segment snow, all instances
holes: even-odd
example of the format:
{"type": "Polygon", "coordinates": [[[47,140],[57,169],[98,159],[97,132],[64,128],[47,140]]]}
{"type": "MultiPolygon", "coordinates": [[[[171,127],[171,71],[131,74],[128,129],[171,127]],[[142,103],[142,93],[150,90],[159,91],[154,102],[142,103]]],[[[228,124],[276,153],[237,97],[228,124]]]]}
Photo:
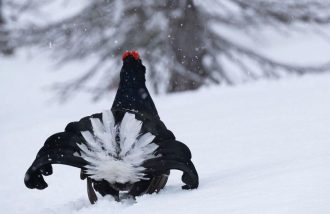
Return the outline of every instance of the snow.
{"type": "MultiPolygon", "coordinates": [[[[42,191],[25,188],[23,180],[25,172],[32,162],[47,137],[56,132],[62,131],[67,123],[110,107],[115,95],[110,92],[108,98],[98,103],[91,103],[87,97],[79,96],[64,105],[60,105],[48,97],[52,94],[44,88],[63,76],[63,72],[45,72],[54,69],[46,58],[40,55],[34,58],[19,55],[12,59],[0,59],[0,119],[1,123],[0,140],[2,148],[0,152],[0,206],[7,214],[20,213],[105,213],[180,213],[184,212],[195,213],[271,213],[328,214],[330,209],[330,98],[330,74],[310,75],[299,78],[294,77],[277,81],[261,81],[233,87],[215,87],[205,88],[196,92],[180,93],[167,96],[153,96],[163,122],[176,134],[177,138],[189,146],[193,155],[193,159],[200,177],[200,186],[197,190],[187,191],[181,190],[181,173],[173,171],[165,189],[158,194],[146,195],[119,203],[108,197],[102,199],[95,205],[90,205],[87,197],[86,183],[79,178],[79,170],[72,167],[55,165],[54,174],[45,178],[50,187],[42,191]]],[[[82,63],[76,65],[76,69],[84,68],[82,63]]],[[[67,72],[67,76],[75,74],[67,72]]]]}

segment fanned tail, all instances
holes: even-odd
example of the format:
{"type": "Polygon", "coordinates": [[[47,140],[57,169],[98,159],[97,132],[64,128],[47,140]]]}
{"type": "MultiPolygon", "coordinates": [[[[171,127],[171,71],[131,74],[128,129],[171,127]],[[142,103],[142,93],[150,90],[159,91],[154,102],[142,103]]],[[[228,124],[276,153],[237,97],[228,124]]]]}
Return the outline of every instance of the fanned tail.
{"type": "Polygon", "coordinates": [[[134,114],[126,113],[122,121],[119,125],[115,125],[114,117],[110,111],[105,111],[102,115],[103,122],[97,118],[91,118],[93,132],[85,131],[81,133],[87,143],[78,145],[81,150],[81,157],[89,163],[85,166],[86,172],[89,176],[97,181],[104,179],[110,183],[133,183],[145,179],[144,174],[145,168],[141,166],[144,161],[157,157],[154,154],[158,146],[152,142],[155,136],[149,133],[141,134],[142,121],[136,120],[134,114]]]}

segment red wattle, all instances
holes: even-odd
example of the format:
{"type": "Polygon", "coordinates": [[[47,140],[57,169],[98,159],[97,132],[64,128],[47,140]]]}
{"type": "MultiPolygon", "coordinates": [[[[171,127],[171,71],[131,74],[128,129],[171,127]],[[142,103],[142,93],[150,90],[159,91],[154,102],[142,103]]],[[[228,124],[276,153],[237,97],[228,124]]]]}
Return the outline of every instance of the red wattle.
{"type": "Polygon", "coordinates": [[[129,56],[134,56],[132,57],[136,60],[139,60],[140,58],[139,53],[136,51],[125,51],[122,56],[122,60],[124,60],[129,56]]]}

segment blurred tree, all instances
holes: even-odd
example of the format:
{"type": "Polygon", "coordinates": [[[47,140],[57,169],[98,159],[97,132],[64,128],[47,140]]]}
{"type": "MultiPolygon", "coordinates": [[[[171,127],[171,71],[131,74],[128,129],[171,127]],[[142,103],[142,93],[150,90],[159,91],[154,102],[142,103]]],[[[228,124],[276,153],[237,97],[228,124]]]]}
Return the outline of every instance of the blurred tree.
{"type": "Polygon", "coordinates": [[[6,23],[5,18],[3,12],[4,11],[3,6],[3,0],[0,0],[0,54],[5,55],[12,55],[13,53],[13,48],[10,44],[9,37],[9,31],[6,27],[6,23]]]}
{"type": "Polygon", "coordinates": [[[169,0],[159,1],[145,0],[141,1],[121,0],[92,0],[80,12],[59,21],[40,26],[35,24],[30,25],[21,31],[18,42],[22,45],[51,44],[54,56],[62,63],[94,57],[98,59],[94,66],[87,70],[76,79],[55,85],[64,99],[78,90],[87,90],[93,93],[95,99],[102,97],[104,93],[116,86],[120,62],[118,58],[124,50],[139,50],[148,69],[149,78],[155,92],[171,92],[197,89],[203,85],[218,84],[235,84],[239,82],[263,78],[278,78],[287,73],[300,74],[312,72],[321,72],[329,70],[330,64],[315,67],[297,66],[278,62],[239,44],[216,31],[217,28],[226,27],[239,31],[245,36],[254,37],[259,29],[266,26],[279,31],[290,31],[294,29],[299,29],[299,23],[321,26],[329,24],[330,16],[330,2],[321,0],[306,0],[302,1],[290,0],[283,1],[273,0],[228,0],[224,1],[204,0],[169,0]],[[87,87],[88,83],[98,75],[100,82],[91,87],[87,87]]]}
{"type": "Polygon", "coordinates": [[[24,46],[23,42],[25,35],[20,31],[23,25],[27,24],[27,26],[31,26],[27,15],[28,14],[40,15],[39,12],[39,8],[44,5],[49,4],[49,1],[45,0],[0,0],[0,55],[5,56],[13,56],[15,49],[24,46]],[[22,18],[25,21],[21,21],[22,18]]]}

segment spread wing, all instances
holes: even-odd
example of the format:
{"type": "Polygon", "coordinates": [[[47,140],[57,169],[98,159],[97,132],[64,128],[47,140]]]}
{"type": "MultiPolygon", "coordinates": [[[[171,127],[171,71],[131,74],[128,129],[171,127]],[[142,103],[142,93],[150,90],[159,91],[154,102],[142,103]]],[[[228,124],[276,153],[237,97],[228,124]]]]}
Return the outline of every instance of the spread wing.
{"type": "Polygon", "coordinates": [[[191,160],[191,154],[189,148],[184,144],[178,141],[174,140],[170,140],[166,141],[162,141],[157,152],[160,156],[155,159],[151,159],[145,162],[142,166],[146,168],[146,173],[147,173],[153,176],[158,176],[167,171],[168,170],[178,170],[183,171],[182,180],[185,185],[181,188],[186,189],[194,189],[198,187],[199,183],[199,177],[194,165],[191,160]]]}
{"type": "MultiPolygon", "coordinates": [[[[82,133],[93,132],[93,124],[95,128],[98,124],[95,122],[101,120],[107,121],[99,113],[82,119],[78,122],[73,122],[68,124],[64,132],[57,133],[49,137],[42,148],[38,151],[36,158],[26,173],[24,181],[26,186],[29,188],[43,189],[47,187],[47,184],[42,176],[47,176],[52,174],[52,164],[62,164],[80,168],[86,171],[86,166],[90,164],[88,161],[81,156],[82,152],[81,148],[90,147],[90,146],[86,138],[89,139],[88,136],[83,136],[82,133]]],[[[155,137],[153,141],[158,147],[155,153],[156,158],[152,158],[145,161],[141,165],[144,169],[143,173],[156,177],[166,173],[172,169],[181,170],[183,173],[182,180],[185,184],[184,189],[190,189],[197,188],[199,181],[197,172],[191,160],[191,154],[189,148],[184,144],[176,140],[172,132],[167,129],[161,120],[144,120],[142,124],[141,132],[144,133],[150,132],[155,137]]],[[[127,124],[127,127],[122,127],[128,134],[131,124],[127,124]]],[[[116,118],[115,121],[120,121],[124,118],[116,118]]],[[[123,145],[123,148],[131,148],[124,145],[123,145]]],[[[133,149],[138,150],[137,147],[133,149]]]]}
{"type": "Polygon", "coordinates": [[[157,137],[153,141],[159,146],[157,150],[155,155],[160,156],[157,158],[148,160],[144,162],[142,166],[146,168],[145,173],[149,174],[152,176],[158,176],[165,173],[166,175],[166,171],[173,169],[183,171],[182,180],[185,185],[181,188],[186,189],[194,189],[198,187],[199,183],[199,177],[194,165],[191,160],[192,156],[189,148],[185,144],[181,142],[176,140],[175,137],[171,131],[167,129],[163,122],[160,120],[145,120],[143,126],[144,130],[151,133],[157,137]]]}
{"type": "Polygon", "coordinates": [[[25,184],[28,188],[44,189],[48,186],[43,177],[43,176],[47,176],[52,174],[52,164],[62,164],[80,168],[83,169],[87,163],[84,159],[80,157],[80,149],[77,144],[86,144],[85,138],[81,135],[81,131],[91,131],[92,127],[91,125],[90,118],[100,118],[102,114],[95,114],[88,117],[83,118],[78,122],[72,122],[67,125],[64,132],[57,133],[51,136],[46,140],[44,145],[39,151],[35,159],[32,164],[26,172],[24,180],[25,184]]]}

